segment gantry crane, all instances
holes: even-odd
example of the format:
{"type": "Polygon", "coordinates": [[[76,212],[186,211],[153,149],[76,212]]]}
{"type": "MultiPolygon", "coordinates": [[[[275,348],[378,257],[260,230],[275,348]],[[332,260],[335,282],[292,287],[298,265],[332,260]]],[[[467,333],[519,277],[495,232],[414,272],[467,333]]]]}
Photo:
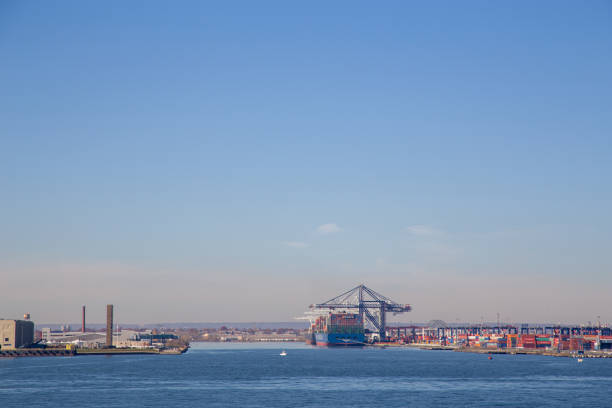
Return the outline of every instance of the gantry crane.
{"type": "Polygon", "coordinates": [[[345,292],[338,296],[323,303],[310,305],[310,315],[323,314],[329,311],[344,311],[359,314],[366,330],[373,332],[378,333],[380,340],[386,339],[386,312],[391,312],[395,314],[407,312],[411,311],[411,306],[407,304],[399,304],[384,296],[361,284],[345,292]]]}

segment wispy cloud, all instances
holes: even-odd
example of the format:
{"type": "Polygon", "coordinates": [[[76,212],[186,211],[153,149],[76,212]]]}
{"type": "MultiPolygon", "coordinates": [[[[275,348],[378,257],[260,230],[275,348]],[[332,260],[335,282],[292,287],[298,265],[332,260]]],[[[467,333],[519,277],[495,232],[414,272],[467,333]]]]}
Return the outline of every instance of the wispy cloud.
{"type": "Polygon", "coordinates": [[[320,234],[325,235],[336,233],[341,231],[342,230],[337,224],[333,223],[327,223],[329,224],[324,224],[317,227],[316,231],[320,234]]]}
{"type": "Polygon", "coordinates": [[[413,235],[418,236],[427,236],[442,235],[443,231],[437,229],[430,226],[424,225],[414,225],[406,227],[406,231],[413,235]]]}
{"type": "Polygon", "coordinates": [[[445,260],[454,259],[464,253],[461,248],[456,246],[457,242],[447,231],[427,225],[418,224],[409,226],[404,229],[409,235],[405,242],[408,249],[421,256],[424,261],[427,257],[431,259],[435,258],[437,263],[445,260]]]}
{"type": "Polygon", "coordinates": [[[284,246],[285,245],[292,248],[306,248],[310,245],[308,243],[296,241],[292,241],[290,242],[284,242],[284,246]]]}

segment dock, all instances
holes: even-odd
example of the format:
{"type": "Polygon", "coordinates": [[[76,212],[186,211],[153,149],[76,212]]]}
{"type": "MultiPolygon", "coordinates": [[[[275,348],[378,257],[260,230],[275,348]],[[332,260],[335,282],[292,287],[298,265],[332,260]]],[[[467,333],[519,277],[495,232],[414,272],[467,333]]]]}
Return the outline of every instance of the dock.
{"type": "Polygon", "coordinates": [[[60,348],[40,348],[4,350],[0,350],[0,358],[36,357],[66,357],[75,356],[98,355],[177,355],[185,353],[189,348],[188,346],[169,349],[123,349],[116,348],[86,349],[72,348],[74,349],[60,348]]]}
{"type": "Polygon", "coordinates": [[[578,357],[583,358],[612,358],[612,353],[604,351],[584,351],[581,355],[575,352],[540,349],[489,349],[491,350],[465,347],[457,347],[454,351],[482,354],[495,354],[518,355],[537,355],[557,357],[566,357],[574,358],[578,357]]]}
{"type": "Polygon", "coordinates": [[[0,358],[6,358],[29,357],[60,357],[73,356],[76,354],[74,350],[60,349],[48,349],[36,348],[34,349],[24,349],[4,350],[0,350],[0,358]]]}
{"type": "Polygon", "coordinates": [[[177,355],[185,353],[189,347],[179,347],[181,348],[165,349],[123,349],[119,348],[99,349],[76,349],[76,355],[161,355],[177,355]]]}

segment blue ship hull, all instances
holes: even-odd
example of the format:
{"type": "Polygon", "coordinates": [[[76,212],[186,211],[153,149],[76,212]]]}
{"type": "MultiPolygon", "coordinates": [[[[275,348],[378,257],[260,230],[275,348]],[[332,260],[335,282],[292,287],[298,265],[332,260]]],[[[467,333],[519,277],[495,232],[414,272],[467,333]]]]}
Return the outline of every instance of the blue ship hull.
{"type": "Polygon", "coordinates": [[[320,332],[315,334],[316,342],[316,346],[362,346],[365,342],[365,337],[363,333],[357,334],[331,333],[324,333],[320,332]]]}

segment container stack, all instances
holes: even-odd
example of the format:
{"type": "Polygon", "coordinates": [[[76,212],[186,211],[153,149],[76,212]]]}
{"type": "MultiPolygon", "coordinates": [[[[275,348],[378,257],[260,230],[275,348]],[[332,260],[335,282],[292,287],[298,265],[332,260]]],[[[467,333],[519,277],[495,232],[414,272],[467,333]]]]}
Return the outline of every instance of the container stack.
{"type": "Polygon", "coordinates": [[[329,332],[341,334],[355,334],[364,333],[364,328],[362,320],[359,314],[349,314],[344,313],[340,314],[331,314],[327,316],[327,331],[329,332]]]}
{"type": "Polygon", "coordinates": [[[569,340],[569,350],[572,351],[577,351],[584,350],[584,338],[574,337],[569,340]]]}
{"type": "Polygon", "coordinates": [[[362,345],[365,340],[365,332],[362,318],[359,314],[345,313],[328,313],[330,314],[318,317],[315,321],[314,328],[316,344],[324,346],[341,345],[362,345]]]}
{"type": "Polygon", "coordinates": [[[534,334],[524,334],[520,336],[520,343],[519,347],[521,347],[529,349],[533,349],[537,348],[536,341],[536,335],[534,334]]]}

